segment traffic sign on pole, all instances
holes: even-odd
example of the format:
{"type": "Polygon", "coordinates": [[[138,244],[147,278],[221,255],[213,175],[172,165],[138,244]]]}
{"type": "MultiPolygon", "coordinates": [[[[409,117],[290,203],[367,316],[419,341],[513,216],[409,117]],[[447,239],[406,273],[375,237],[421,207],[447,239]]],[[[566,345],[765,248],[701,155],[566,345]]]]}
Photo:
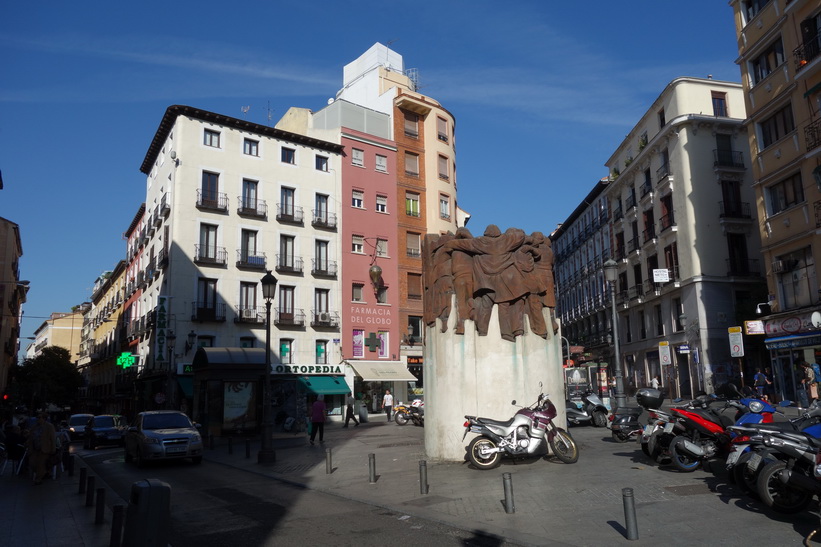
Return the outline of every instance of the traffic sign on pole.
{"type": "Polygon", "coordinates": [[[659,344],[659,354],[660,364],[663,366],[671,365],[671,354],[669,346],[669,342],[665,341],[661,341],[659,344]]]}
{"type": "Polygon", "coordinates": [[[731,353],[731,357],[744,357],[744,349],[742,327],[738,326],[728,328],[729,340],[731,353]]]}

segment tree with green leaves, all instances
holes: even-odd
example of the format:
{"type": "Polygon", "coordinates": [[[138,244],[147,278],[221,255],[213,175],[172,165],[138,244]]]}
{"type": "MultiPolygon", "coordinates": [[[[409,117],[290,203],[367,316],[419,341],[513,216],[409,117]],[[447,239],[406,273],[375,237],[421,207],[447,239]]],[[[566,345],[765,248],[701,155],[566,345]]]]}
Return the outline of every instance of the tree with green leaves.
{"type": "Polygon", "coordinates": [[[69,350],[58,346],[47,346],[37,357],[26,359],[14,374],[17,394],[20,398],[19,403],[29,406],[32,411],[46,407],[49,403],[59,406],[68,406],[76,402],[79,388],[84,384],[82,375],[71,361],[69,350]]]}

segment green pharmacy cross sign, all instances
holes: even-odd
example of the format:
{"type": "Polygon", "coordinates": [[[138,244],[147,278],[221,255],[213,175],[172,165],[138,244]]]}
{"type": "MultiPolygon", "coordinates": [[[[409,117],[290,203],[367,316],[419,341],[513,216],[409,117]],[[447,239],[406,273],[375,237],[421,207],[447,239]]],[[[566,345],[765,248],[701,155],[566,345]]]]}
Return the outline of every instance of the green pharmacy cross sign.
{"type": "Polygon", "coordinates": [[[117,359],[117,366],[121,366],[124,369],[128,368],[134,365],[136,360],[134,355],[127,352],[123,352],[117,359]]]}

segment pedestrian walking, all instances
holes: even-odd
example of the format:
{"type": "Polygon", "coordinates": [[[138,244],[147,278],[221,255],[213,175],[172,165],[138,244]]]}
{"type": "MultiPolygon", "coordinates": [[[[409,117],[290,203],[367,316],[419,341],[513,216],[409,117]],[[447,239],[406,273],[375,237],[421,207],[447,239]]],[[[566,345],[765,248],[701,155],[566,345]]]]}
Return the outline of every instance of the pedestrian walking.
{"type": "Polygon", "coordinates": [[[313,445],[318,431],[319,433],[319,442],[324,444],[324,424],[326,416],[326,406],[324,402],[324,395],[321,394],[317,396],[317,400],[313,403],[312,408],[311,417],[312,423],[310,439],[310,444],[313,445]]]}
{"type": "Polygon", "coordinates": [[[343,427],[347,428],[350,420],[354,420],[355,426],[359,426],[359,422],[355,416],[354,411],[354,406],[355,400],[351,393],[349,392],[346,399],[346,414],[345,423],[343,427]]]}
{"type": "Polygon", "coordinates": [[[651,387],[654,389],[659,389],[660,383],[660,379],[658,375],[657,375],[652,378],[651,383],[651,387]]]}
{"type": "Polygon", "coordinates": [[[384,395],[382,404],[382,408],[386,413],[388,423],[391,421],[391,415],[393,407],[393,397],[388,389],[384,395]]]}
{"type": "Polygon", "coordinates": [[[755,387],[758,394],[759,398],[763,398],[768,385],[772,383],[765,373],[761,372],[760,368],[756,368],[756,373],[753,378],[755,387]]]}
{"type": "Polygon", "coordinates": [[[798,363],[796,369],[795,376],[797,384],[796,389],[796,393],[800,409],[809,407],[808,392],[809,383],[813,377],[809,364],[805,360],[798,363]]]}
{"type": "Polygon", "coordinates": [[[57,445],[56,431],[53,425],[47,421],[47,414],[44,412],[37,415],[36,422],[29,432],[27,443],[28,456],[33,475],[34,484],[37,485],[41,484],[43,479],[46,475],[52,459],[56,453],[57,445]]]}

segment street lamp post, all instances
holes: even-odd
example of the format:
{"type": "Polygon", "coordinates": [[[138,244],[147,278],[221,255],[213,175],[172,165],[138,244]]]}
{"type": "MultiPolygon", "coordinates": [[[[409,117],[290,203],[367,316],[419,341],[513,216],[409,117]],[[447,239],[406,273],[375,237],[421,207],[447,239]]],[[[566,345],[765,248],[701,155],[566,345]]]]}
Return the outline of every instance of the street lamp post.
{"type": "Polygon", "coordinates": [[[266,313],[265,363],[263,409],[263,422],[261,448],[258,454],[258,464],[273,464],[276,458],[272,443],[273,423],[271,412],[272,391],[271,384],[271,309],[276,290],[277,280],[269,269],[261,281],[263,297],[265,301],[266,313]]]}
{"type": "Polygon", "coordinates": [[[605,277],[609,285],[611,297],[611,306],[612,314],[611,327],[614,345],[614,363],[616,386],[616,392],[615,396],[617,409],[626,407],[626,399],[624,389],[624,380],[620,354],[620,344],[617,325],[617,321],[618,317],[616,309],[615,290],[616,283],[618,276],[618,266],[616,262],[610,259],[603,264],[605,277]]]}

